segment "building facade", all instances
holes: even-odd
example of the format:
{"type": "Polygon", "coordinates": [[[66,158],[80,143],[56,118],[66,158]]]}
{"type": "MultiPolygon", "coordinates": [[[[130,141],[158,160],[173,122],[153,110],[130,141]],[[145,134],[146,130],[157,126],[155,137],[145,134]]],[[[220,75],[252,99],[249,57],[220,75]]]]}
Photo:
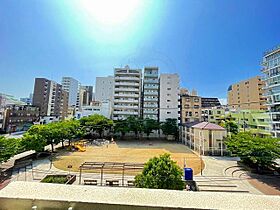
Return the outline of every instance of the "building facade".
{"type": "Polygon", "coordinates": [[[180,123],[199,122],[201,121],[201,97],[197,96],[197,95],[196,91],[192,91],[190,94],[189,91],[185,89],[182,89],[180,92],[180,123]]]}
{"type": "Polygon", "coordinates": [[[270,130],[270,116],[268,112],[260,110],[239,110],[241,111],[231,112],[230,115],[230,119],[231,119],[236,122],[238,126],[240,131],[249,131],[252,133],[262,137],[269,136],[271,135],[270,130]]]}
{"type": "Polygon", "coordinates": [[[179,106],[180,82],[179,75],[177,74],[161,74],[160,77],[160,88],[159,113],[159,121],[162,122],[169,118],[178,119],[179,117],[179,106]]]}
{"type": "Polygon", "coordinates": [[[221,106],[221,104],[218,98],[208,97],[202,97],[201,100],[201,107],[203,108],[207,108],[221,106]]]}
{"type": "Polygon", "coordinates": [[[202,108],[201,113],[202,121],[207,122],[213,123],[218,125],[224,122],[226,118],[226,116],[227,108],[226,108],[223,106],[218,106],[216,107],[202,108]]]}
{"type": "Polygon", "coordinates": [[[142,69],[131,69],[127,66],[123,68],[115,68],[114,73],[114,91],[113,118],[114,120],[121,119],[125,119],[130,116],[141,117],[141,100],[142,78],[142,69]]]}
{"type": "Polygon", "coordinates": [[[80,85],[79,81],[71,77],[63,77],[62,80],[62,89],[67,92],[68,92],[68,106],[71,107],[76,107],[76,110],[80,110],[79,109],[81,105],[80,98],[80,85]]]}
{"type": "Polygon", "coordinates": [[[48,116],[54,116],[59,117],[63,119],[67,116],[68,106],[68,93],[62,89],[62,85],[59,84],[53,81],[43,78],[35,78],[34,92],[33,97],[33,106],[35,106],[39,107],[40,111],[40,115],[41,117],[48,116]]]}
{"type": "Polygon", "coordinates": [[[93,86],[81,86],[82,94],[80,97],[81,105],[84,106],[90,105],[90,104],[93,100],[93,86]]]}
{"type": "Polygon", "coordinates": [[[5,132],[10,132],[25,131],[29,129],[34,123],[34,122],[38,122],[40,118],[39,115],[39,108],[37,107],[32,106],[28,105],[15,105],[8,107],[5,109],[4,118],[4,128],[5,132]]]}
{"type": "Polygon", "coordinates": [[[182,141],[183,144],[187,145],[192,149],[196,151],[201,155],[220,155],[222,156],[226,154],[226,147],[224,143],[227,132],[224,128],[218,125],[212,123],[206,122],[202,122],[198,123],[192,122],[194,123],[190,123],[182,124],[180,127],[180,134],[182,141]]]}
{"type": "Polygon", "coordinates": [[[109,76],[107,77],[96,77],[95,92],[95,101],[104,101],[109,100],[112,102],[113,102],[114,94],[114,78],[113,76],[109,76]]]}
{"type": "Polygon", "coordinates": [[[75,114],[75,118],[78,119],[92,115],[97,114],[102,115],[109,119],[112,117],[112,107],[110,99],[105,101],[100,102],[98,101],[92,102],[91,105],[86,106],[82,106],[82,107],[81,111],[80,111],[75,114]]]}
{"type": "Polygon", "coordinates": [[[264,95],[264,90],[263,90],[265,83],[261,80],[260,76],[256,76],[247,80],[240,81],[240,82],[229,86],[228,91],[228,104],[229,108],[237,110],[267,110],[266,102],[266,98],[264,95]]]}
{"type": "Polygon", "coordinates": [[[263,67],[262,71],[265,75],[264,79],[265,85],[264,89],[267,97],[267,104],[270,115],[271,121],[271,132],[274,137],[280,137],[280,46],[277,47],[264,53],[262,65],[263,65],[263,67]]]}
{"type": "Polygon", "coordinates": [[[143,88],[143,92],[142,109],[143,119],[150,118],[148,119],[153,119],[159,121],[159,73],[158,75],[159,70],[158,67],[145,67],[144,69],[143,88]]]}

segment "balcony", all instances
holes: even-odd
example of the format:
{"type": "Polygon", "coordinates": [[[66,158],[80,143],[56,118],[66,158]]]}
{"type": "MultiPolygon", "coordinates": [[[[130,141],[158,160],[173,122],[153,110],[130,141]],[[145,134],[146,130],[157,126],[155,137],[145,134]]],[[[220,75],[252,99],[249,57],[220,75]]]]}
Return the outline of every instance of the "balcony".
{"type": "Polygon", "coordinates": [[[159,92],[158,91],[154,92],[149,92],[145,91],[144,94],[144,95],[148,95],[157,96],[159,95],[159,92]]]}
{"type": "Polygon", "coordinates": [[[139,109],[139,107],[138,106],[134,106],[122,105],[114,105],[115,110],[116,109],[120,108],[118,109],[124,109],[122,108],[129,109],[139,109]]]}
{"type": "Polygon", "coordinates": [[[127,99],[127,100],[120,99],[116,99],[115,98],[114,103],[137,103],[138,105],[139,101],[140,100],[131,100],[127,99]]]}
{"type": "Polygon", "coordinates": [[[138,77],[115,77],[115,81],[120,81],[118,80],[125,81],[140,81],[140,78],[138,77]]]}
{"type": "Polygon", "coordinates": [[[144,90],[150,89],[151,90],[158,90],[160,88],[157,86],[148,86],[144,85],[144,90]]]}
{"type": "Polygon", "coordinates": [[[126,97],[139,98],[139,94],[114,94],[115,97],[126,97]]]}
{"type": "Polygon", "coordinates": [[[158,76],[158,73],[151,73],[153,74],[144,73],[144,79],[145,77],[158,78],[159,74],[158,76]]]}
{"type": "Polygon", "coordinates": [[[155,102],[159,101],[159,99],[157,98],[144,98],[144,102],[148,101],[155,102]]]}
{"type": "Polygon", "coordinates": [[[113,114],[122,115],[138,115],[139,113],[138,112],[124,111],[113,111],[113,114]]]}
{"type": "Polygon", "coordinates": [[[144,110],[143,113],[146,114],[151,114],[155,115],[158,114],[158,111],[156,110],[151,111],[153,110],[144,110]]]}
{"type": "Polygon", "coordinates": [[[143,82],[145,84],[149,83],[152,84],[158,84],[159,82],[159,80],[157,79],[151,80],[153,79],[144,79],[143,82]]]}
{"type": "Polygon", "coordinates": [[[158,108],[158,104],[145,104],[144,102],[144,106],[143,104],[144,108],[158,108]]]}
{"type": "Polygon", "coordinates": [[[128,91],[135,92],[139,92],[139,89],[137,88],[130,88],[121,87],[113,89],[116,91],[128,91]]]}
{"type": "Polygon", "coordinates": [[[139,87],[140,85],[140,83],[126,82],[115,82],[116,87],[117,85],[122,86],[130,87],[130,86],[134,87],[133,86],[139,87]]]}

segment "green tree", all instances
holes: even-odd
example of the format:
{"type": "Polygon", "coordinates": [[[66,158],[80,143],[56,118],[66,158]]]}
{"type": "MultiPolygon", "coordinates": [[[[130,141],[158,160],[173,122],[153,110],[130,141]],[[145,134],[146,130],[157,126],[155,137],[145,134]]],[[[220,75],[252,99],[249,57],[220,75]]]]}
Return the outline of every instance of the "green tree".
{"type": "Polygon", "coordinates": [[[47,145],[46,140],[42,140],[39,135],[36,134],[32,135],[26,132],[22,138],[21,144],[22,146],[25,150],[35,150],[36,152],[40,152],[44,151],[44,147],[47,145]]]}
{"type": "Polygon", "coordinates": [[[237,134],[227,138],[226,143],[228,150],[240,157],[241,161],[248,165],[252,167],[256,167],[257,169],[266,168],[274,166],[275,159],[280,158],[280,148],[279,139],[270,137],[262,138],[258,136],[255,136],[249,132],[241,132],[237,134]]]}
{"type": "Polygon", "coordinates": [[[239,131],[237,123],[234,121],[226,121],[223,125],[223,126],[226,130],[232,134],[237,134],[239,131]]]}
{"type": "Polygon", "coordinates": [[[34,135],[38,135],[38,138],[46,142],[47,145],[51,145],[51,151],[54,152],[54,144],[60,143],[59,142],[60,140],[58,136],[60,135],[56,125],[54,124],[56,123],[49,123],[51,124],[41,125],[33,125],[27,132],[27,134],[34,135]]]}
{"type": "Polygon", "coordinates": [[[175,119],[167,118],[165,122],[161,124],[161,128],[164,135],[173,135],[175,138],[177,140],[179,136],[179,131],[177,119],[175,119]]]}
{"type": "Polygon", "coordinates": [[[137,187],[143,188],[166,189],[180,190],[184,189],[184,183],[182,179],[183,173],[182,169],[177,165],[175,161],[171,160],[170,155],[168,154],[164,154],[159,157],[157,157],[151,158],[145,165],[143,170],[141,174],[137,175],[135,178],[135,183],[137,187]]]}
{"type": "Polygon", "coordinates": [[[143,132],[147,134],[148,138],[149,136],[154,130],[158,130],[160,127],[160,125],[158,121],[153,119],[147,119],[149,118],[143,120],[143,132]]]}
{"type": "Polygon", "coordinates": [[[81,125],[85,127],[87,131],[91,132],[96,132],[99,134],[100,138],[102,137],[105,130],[110,130],[113,126],[113,121],[109,119],[102,115],[95,114],[93,115],[89,115],[91,116],[81,118],[80,121],[81,125]]]}
{"type": "Polygon", "coordinates": [[[121,138],[124,138],[125,134],[129,132],[130,130],[127,120],[117,120],[116,122],[115,120],[114,127],[114,133],[119,133],[120,131],[121,135],[121,138]]]}
{"type": "Polygon", "coordinates": [[[138,117],[130,116],[126,119],[129,129],[129,131],[135,132],[134,133],[137,139],[139,136],[139,132],[140,134],[143,130],[143,120],[139,119],[138,117]]]}
{"type": "Polygon", "coordinates": [[[15,138],[6,138],[2,136],[0,136],[0,162],[4,162],[6,161],[15,155],[19,153],[24,151],[24,149],[25,148],[21,147],[21,142],[20,144],[21,139],[15,138]]]}

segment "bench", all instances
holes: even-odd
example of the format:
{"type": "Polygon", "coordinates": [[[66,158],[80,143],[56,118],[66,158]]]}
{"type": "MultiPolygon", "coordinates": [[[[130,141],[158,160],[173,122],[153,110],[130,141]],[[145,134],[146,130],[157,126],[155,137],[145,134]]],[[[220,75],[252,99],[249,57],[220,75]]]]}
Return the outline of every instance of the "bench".
{"type": "Polygon", "coordinates": [[[119,186],[119,180],[106,180],[106,186],[119,186]]]}
{"type": "Polygon", "coordinates": [[[85,181],[84,179],[84,185],[97,185],[97,180],[90,179],[86,179],[85,181]]]}

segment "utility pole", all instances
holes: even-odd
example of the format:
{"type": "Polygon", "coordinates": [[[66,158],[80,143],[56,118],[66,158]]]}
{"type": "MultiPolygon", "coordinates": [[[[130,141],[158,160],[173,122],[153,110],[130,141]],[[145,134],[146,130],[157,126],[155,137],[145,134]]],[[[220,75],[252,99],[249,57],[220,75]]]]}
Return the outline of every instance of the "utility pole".
{"type": "Polygon", "coordinates": [[[245,116],[244,118],[245,112],[243,110],[243,130],[245,133],[245,124],[246,126],[245,120],[245,116]]]}

